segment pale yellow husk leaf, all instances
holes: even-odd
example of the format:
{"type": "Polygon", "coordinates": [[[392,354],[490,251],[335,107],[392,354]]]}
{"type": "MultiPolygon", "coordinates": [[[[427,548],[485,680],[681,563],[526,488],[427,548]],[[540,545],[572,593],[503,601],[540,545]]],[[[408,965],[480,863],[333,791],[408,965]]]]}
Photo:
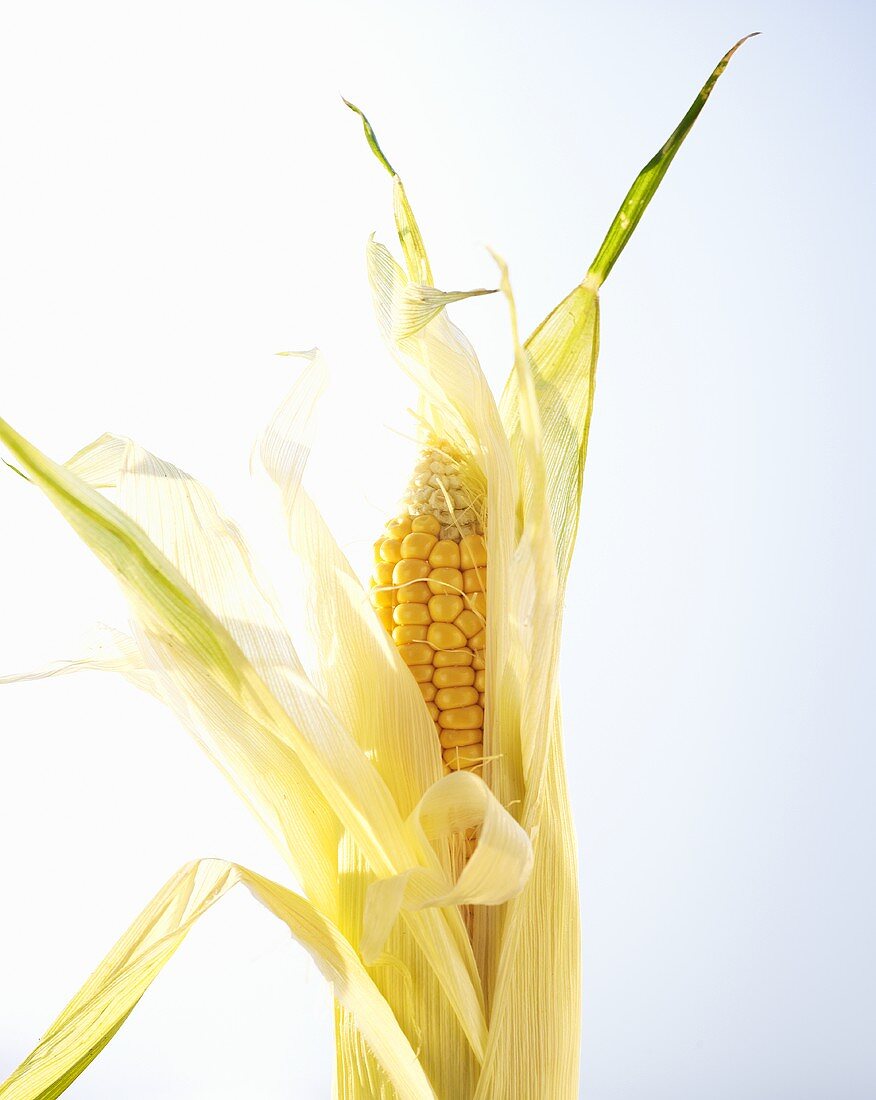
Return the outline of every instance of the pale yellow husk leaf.
{"type": "MultiPolygon", "coordinates": [[[[312,501],[302,490],[291,489],[288,469],[278,454],[268,454],[260,447],[263,464],[280,489],[291,543],[307,573],[311,635],[316,641],[320,690],[388,783],[403,813],[410,813],[426,790],[443,774],[433,726],[416,685],[372,609],[366,593],[312,501]]],[[[392,1007],[399,1022],[418,1054],[439,1096],[472,1095],[477,1077],[477,1062],[435,974],[403,925],[391,930],[384,957],[367,970],[392,1007]]],[[[340,1006],[336,1014],[338,1065],[336,1091],[340,1100],[362,1097],[395,1097],[396,1093],[364,1043],[352,1017],[340,1006]]],[[[346,834],[338,850],[338,921],[353,945],[359,949],[367,888],[375,881],[354,841],[346,834]]],[[[456,938],[471,974],[477,976],[465,930],[454,921],[456,938]]],[[[295,428],[274,422],[273,438],[294,439],[295,428]]],[[[443,867],[450,869],[449,852],[439,843],[436,847],[443,867]]]]}
{"type": "Polygon", "coordinates": [[[119,673],[136,686],[164,702],[160,686],[153,673],[144,665],[139,646],[130,635],[104,624],[100,624],[89,631],[79,644],[82,654],[75,658],[56,661],[34,670],[0,676],[0,685],[46,679],[82,671],[102,671],[119,673]]]}
{"type": "MultiPolygon", "coordinates": [[[[93,486],[112,490],[119,508],[139,526],[221,622],[274,695],[288,710],[304,681],[304,670],[264,581],[258,576],[239,529],[223,515],[211,493],[194,478],[129,441],[106,435],[82,450],[67,463],[67,469],[93,486]]],[[[163,689],[163,695],[260,819],[312,901],[328,914],[336,911],[335,857],[340,827],[335,814],[292,748],[261,737],[257,722],[230,706],[216,705],[205,712],[177,678],[172,665],[152,643],[144,629],[135,629],[141,658],[163,689]],[[286,792],[291,782],[302,796],[290,801],[286,792]]]]}
{"type": "Polygon", "coordinates": [[[424,845],[478,828],[478,846],[454,882],[447,873],[437,869],[414,868],[401,875],[378,880],[369,886],[365,906],[364,934],[360,946],[364,960],[372,961],[378,957],[399,912],[418,910],[432,906],[453,907],[464,905],[499,905],[520,893],[527,883],[532,867],[532,847],[528,836],[498,802],[480,778],[468,772],[461,771],[443,777],[426,792],[409,819],[424,845]]]}
{"type": "MultiPolygon", "coordinates": [[[[480,782],[471,777],[430,787],[442,773],[437,738],[416,685],[371,609],[366,594],[312,502],[302,490],[290,491],[288,474],[282,462],[261,452],[264,468],[280,488],[292,545],[304,565],[309,583],[311,632],[317,644],[322,691],[386,779],[400,807],[410,810],[413,822],[426,804],[454,815],[452,829],[460,832],[472,806],[477,823],[486,818],[483,807],[489,807],[492,840],[484,845],[482,858],[471,864],[455,884],[449,879],[450,863],[444,833],[421,834],[422,847],[440,856],[431,871],[413,869],[397,878],[429,880],[434,888],[419,898],[419,904],[443,904],[461,952],[478,982],[470,942],[457,909],[451,904],[475,901],[492,905],[520,891],[529,874],[530,842],[480,782]],[[489,866],[487,878],[477,877],[489,866]]],[[[405,940],[394,936],[387,946],[388,955],[403,960],[414,981],[399,982],[399,966],[377,967],[372,973],[389,997],[409,1036],[420,1036],[425,1059],[438,1076],[448,1076],[447,1087],[459,1090],[467,1075],[470,1058],[460,1048],[454,1022],[447,1019],[447,1008],[429,987],[433,980],[405,940]],[[418,1011],[418,1005],[429,1003],[428,1011],[418,1011]]],[[[367,909],[378,924],[380,908],[372,898],[365,904],[371,878],[363,873],[353,844],[344,844],[340,856],[351,860],[348,868],[341,867],[342,889],[346,891],[344,904],[359,914],[367,909]]],[[[349,933],[369,957],[392,924],[396,903],[388,904],[381,934],[359,942],[360,915],[349,933]]],[[[391,899],[394,880],[372,885],[391,899]]],[[[295,430],[287,425],[275,433],[290,440],[295,430]]],[[[372,1074],[356,1072],[373,1089],[372,1074]]]]}
{"type": "Polygon", "coordinates": [[[530,1096],[573,1100],[578,1094],[581,990],[580,983],[580,925],[576,844],[566,783],[557,706],[552,730],[550,750],[537,835],[533,838],[535,867],[526,890],[508,906],[502,950],[493,997],[487,1053],[474,1100],[527,1100],[530,1096]]]}
{"type": "MultiPolygon", "coordinates": [[[[266,686],[224,626],[202,602],[184,578],[126,515],[62,466],[53,463],[0,420],[0,436],[21,467],[45,492],[103,561],[118,574],[137,614],[140,633],[156,657],[156,664],[193,709],[199,720],[219,738],[221,748],[233,753],[234,780],[252,773],[254,788],[265,764],[265,749],[278,745],[294,750],[360,846],[374,872],[382,877],[401,873],[428,860],[409,831],[379,774],[306,679],[292,676],[286,666],[280,672],[298,691],[291,701],[302,725],[296,723],[266,686]]],[[[486,1028],[479,987],[473,982],[441,910],[405,913],[405,921],[438,976],[478,1058],[484,1056],[486,1028]]],[[[280,803],[291,793],[288,789],[275,792],[280,803]]]]}
{"type": "MultiPolygon", "coordinates": [[[[525,348],[532,367],[533,386],[542,422],[546,475],[544,495],[548,505],[554,540],[560,587],[564,589],[578,528],[583,477],[593,400],[599,341],[599,305],[597,284],[591,279],[577,286],[538,327],[526,341],[525,348]]],[[[523,458],[524,435],[520,421],[519,383],[516,372],[511,372],[501,402],[502,419],[516,456],[527,499],[532,496],[533,489],[523,458]]]]}
{"type": "Polygon", "coordinates": [[[0,1087],[1,1100],[52,1100],[64,1091],[114,1035],[158,973],[180,945],[198,918],[236,884],[241,883],[267,908],[286,923],[295,938],[306,949],[359,1030],[370,1051],[401,1096],[419,1100],[435,1100],[435,1094],[412,1047],[348,941],[325,915],[297,894],[238,865],[218,860],[204,860],[184,866],[159,892],[45,1034],[39,1046],[0,1087]]]}
{"type": "MultiPolygon", "coordinates": [[[[136,639],[126,639],[122,655],[101,661],[135,678],[145,670],[158,694],[174,705],[225,773],[252,806],[324,911],[337,912],[337,840],[356,818],[336,820],[311,782],[312,801],[298,800],[312,776],[295,773],[302,753],[288,744],[287,719],[297,712],[303,727],[312,726],[314,713],[335,728],[343,724],[310,684],[236,527],[220,512],[211,495],[191,477],[126,440],[105,436],[75,456],[67,469],[53,465],[4,425],[5,439],[23,468],[46,489],[98,553],[117,569],[130,595],[141,595],[129,556],[146,557],[164,604],[150,591],[146,602],[134,600],[136,639]],[[214,627],[212,641],[244,673],[251,664],[253,690],[284,736],[264,736],[275,731],[220,665],[203,666],[204,654],[185,635],[192,624],[198,629],[214,627]],[[93,491],[84,479],[116,493],[123,512],[93,491]],[[297,860],[296,828],[309,862],[297,860]],[[266,766],[278,749],[289,753],[270,768],[266,766]],[[234,688],[223,687],[217,672],[223,672],[234,688]],[[148,530],[127,523],[129,515],[148,530]],[[299,798],[284,797],[290,788],[299,798]]],[[[498,830],[494,854],[503,856],[502,835],[513,856],[498,860],[491,880],[479,883],[473,874],[457,882],[424,833],[399,822],[404,851],[396,864],[375,862],[373,847],[369,853],[366,887],[380,870],[387,879],[423,875],[434,881],[431,896],[419,895],[416,905],[400,906],[377,898],[368,909],[382,940],[391,931],[400,908],[423,958],[417,960],[444,997],[443,1013],[457,1018],[441,1026],[459,1049],[462,1034],[472,1050],[456,1050],[457,1064],[483,1058],[486,1036],[480,987],[471,948],[457,908],[446,901],[494,903],[520,891],[532,864],[529,841],[498,803],[493,810],[512,827],[498,830]]],[[[408,684],[409,674],[376,630],[362,591],[349,573],[346,594],[343,583],[326,588],[353,607],[368,652],[350,649],[350,667],[379,667],[375,650],[382,647],[387,670],[381,693],[388,708],[377,728],[390,736],[383,753],[386,773],[404,778],[393,794],[392,810],[426,799],[437,774],[434,740],[420,698],[406,717],[397,683],[408,684]],[[410,720],[421,724],[422,767],[394,773],[388,764],[410,740],[410,720]]],[[[297,491],[303,449],[290,422],[281,434],[276,417],[260,449],[293,512],[305,508],[305,531],[326,533],[305,496],[297,491]]],[[[362,762],[373,771],[374,740],[363,733],[362,715],[373,713],[360,696],[359,707],[346,707],[366,751],[362,762]]],[[[335,566],[331,582],[338,582],[346,564],[338,561],[327,538],[316,540],[312,561],[335,566]]],[[[297,398],[277,413],[292,420],[318,384],[299,381],[297,398]]],[[[458,832],[472,819],[469,790],[455,810],[458,832]]],[[[492,800],[481,781],[471,777],[481,803],[492,800]]],[[[369,833],[350,829],[360,846],[369,833]]],[[[411,1032],[423,1031],[418,1019],[411,1020],[411,1032]]]]}

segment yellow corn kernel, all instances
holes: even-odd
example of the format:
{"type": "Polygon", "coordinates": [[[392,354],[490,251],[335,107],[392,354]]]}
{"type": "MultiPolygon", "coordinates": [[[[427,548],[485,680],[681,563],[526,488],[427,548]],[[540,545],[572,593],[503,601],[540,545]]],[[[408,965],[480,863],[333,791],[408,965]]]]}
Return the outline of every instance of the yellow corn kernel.
{"type": "Polygon", "coordinates": [[[482,692],[478,697],[478,704],[483,708],[485,705],[486,694],[482,692]]]}
{"type": "Polygon", "coordinates": [[[391,588],[374,587],[371,592],[371,599],[372,605],[376,608],[381,608],[392,609],[394,601],[394,594],[391,588]]]}
{"type": "Polygon", "coordinates": [[[470,649],[458,649],[449,651],[436,651],[433,655],[433,664],[438,668],[453,666],[465,666],[472,665],[475,656],[470,649]]]}
{"type": "Polygon", "coordinates": [[[433,548],[429,557],[429,564],[434,568],[444,567],[458,569],[460,565],[460,551],[459,546],[454,540],[439,540],[433,548]]]}
{"type": "Polygon", "coordinates": [[[482,629],[468,641],[469,643],[474,650],[482,650],[486,645],[486,631],[482,629]]]}
{"type": "Polygon", "coordinates": [[[433,666],[429,664],[410,666],[410,671],[416,681],[421,685],[431,681],[433,674],[433,666]]]}
{"type": "Polygon", "coordinates": [[[485,591],[487,586],[486,567],[480,567],[478,568],[473,568],[463,571],[463,588],[464,592],[469,593],[477,591],[485,591]]]}
{"type": "Polygon", "coordinates": [[[388,538],[382,541],[380,548],[380,556],[382,561],[393,563],[393,564],[401,559],[401,548],[402,544],[400,540],[388,538]]]}
{"type": "Polygon", "coordinates": [[[413,518],[412,522],[412,528],[413,532],[422,533],[427,533],[437,538],[440,532],[441,527],[440,523],[434,516],[428,515],[424,515],[413,518]]]}
{"type": "Polygon", "coordinates": [[[427,626],[431,624],[432,619],[427,605],[419,603],[400,603],[393,609],[392,618],[397,625],[416,625],[427,626]]]}
{"type": "Polygon", "coordinates": [[[397,590],[397,598],[399,603],[418,603],[427,604],[432,594],[426,582],[420,581],[401,586],[397,590]]]}
{"type": "Polygon", "coordinates": [[[429,586],[433,594],[457,594],[463,591],[464,578],[462,573],[459,569],[447,567],[432,568],[428,581],[429,586]]]}
{"type": "Polygon", "coordinates": [[[468,535],[461,540],[459,548],[461,565],[463,570],[479,567],[485,567],[487,563],[487,554],[485,542],[482,535],[468,535]]]}
{"type": "Polygon", "coordinates": [[[479,694],[477,690],[472,687],[457,686],[455,687],[443,688],[436,693],[435,701],[440,710],[445,711],[467,707],[478,703],[479,694]]]}
{"type": "Polygon", "coordinates": [[[433,721],[437,721],[440,715],[439,707],[433,702],[427,702],[426,705],[430,715],[433,721]]]}
{"type": "Polygon", "coordinates": [[[403,661],[408,665],[431,665],[432,653],[432,647],[425,642],[414,642],[399,646],[398,651],[403,661]]]}
{"type": "MultiPolygon", "coordinates": [[[[461,597],[453,595],[433,595],[429,601],[428,605],[430,613],[434,622],[453,623],[463,610],[463,602],[461,597]]],[[[480,622],[476,628],[480,630],[480,622]]]]}
{"type": "MultiPolygon", "coordinates": [[[[418,684],[421,694],[426,702],[434,702],[437,691],[435,684],[430,682],[418,684]]],[[[420,668],[425,666],[416,666],[420,668]]]]}
{"type": "Polygon", "coordinates": [[[400,517],[389,523],[386,528],[388,535],[392,538],[401,540],[411,531],[412,525],[410,517],[400,517]]]}
{"type": "Polygon", "coordinates": [[[483,758],[483,743],[445,749],[442,754],[445,763],[453,770],[465,769],[482,762],[483,758]]]}
{"type": "Polygon", "coordinates": [[[451,666],[449,667],[439,667],[435,669],[433,680],[438,688],[465,687],[477,684],[477,674],[468,666],[451,666]]]}
{"type": "Polygon", "coordinates": [[[443,622],[433,622],[428,629],[427,641],[440,650],[453,650],[465,645],[466,641],[465,635],[452,624],[443,622]]]}
{"type": "Polygon", "coordinates": [[[472,667],[477,671],[485,670],[486,666],[485,655],[483,650],[476,652],[473,656],[472,667]]]}
{"type": "Polygon", "coordinates": [[[477,614],[485,621],[487,612],[487,596],[486,592],[480,591],[475,591],[466,596],[466,602],[471,610],[477,614]]]}
{"type": "Polygon", "coordinates": [[[482,669],[474,673],[474,681],[473,679],[474,687],[480,692],[484,692],[486,688],[486,670],[482,669]]]}
{"type": "Polygon", "coordinates": [[[482,729],[451,730],[447,729],[442,729],[439,735],[439,741],[443,750],[477,744],[482,744],[483,734],[482,729]]]}
{"type": "Polygon", "coordinates": [[[476,704],[474,705],[441,712],[438,718],[438,722],[442,728],[459,730],[483,727],[484,712],[482,708],[476,704]]]}
{"type": "Polygon", "coordinates": [[[428,627],[424,625],[402,625],[394,627],[392,631],[392,637],[397,646],[413,642],[422,642],[426,640],[428,627]]]}
{"type": "Polygon", "coordinates": [[[394,612],[389,608],[377,608],[376,612],[383,626],[387,631],[391,631],[393,627],[393,616],[394,612]]]}
{"type": "Polygon", "coordinates": [[[381,561],[376,563],[374,571],[374,579],[378,585],[387,586],[392,585],[394,567],[392,563],[381,561]]]}
{"type": "MultiPolygon", "coordinates": [[[[471,638],[483,629],[483,621],[474,611],[466,609],[460,611],[453,621],[455,626],[463,632],[467,638],[471,638]]],[[[441,597],[433,597],[434,600],[441,597]]]]}
{"type": "Polygon", "coordinates": [[[413,531],[402,540],[400,552],[402,559],[419,559],[427,563],[430,554],[437,541],[435,535],[422,531],[413,531]]]}
{"type": "Polygon", "coordinates": [[[429,576],[430,570],[428,563],[417,559],[403,559],[395,564],[392,571],[392,581],[396,586],[418,580],[422,580],[429,576]]]}

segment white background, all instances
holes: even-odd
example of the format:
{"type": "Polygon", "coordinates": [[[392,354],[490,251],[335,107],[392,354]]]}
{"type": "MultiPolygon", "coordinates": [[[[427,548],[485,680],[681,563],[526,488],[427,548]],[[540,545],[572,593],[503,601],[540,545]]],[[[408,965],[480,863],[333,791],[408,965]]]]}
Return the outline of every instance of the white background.
{"type": "MultiPolygon", "coordinates": [[[[365,108],[408,188],[430,246],[439,286],[461,289],[495,282],[485,243],[506,255],[526,331],[581,277],[630,181],[676,123],[721,52],[748,30],[765,31],[735,58],[603,292],[603,342],[580,543],[569,594],[564,668],[570,777],[581,849],[585,972],[583,1097],[593,1100],[856,1100],[875,1096],[874,995],[872,584],[872,202],[873,8],[865,3],[584,3],[10,3],[0,8],[0,414],[59,460],[106,429],[129,435],[208,482],[264,548],[281,589],[295,580],[267,497],[250,486],[248,448],[293,375],[276,350],[322,345],[334,373],[309,482],[348,553],[361,565],[405,478],[408,389],[388,361],[371,320],[362,254],[369,231],[391,240],[389,186],[339,95],[365,108]]],[[[9,1072],[148,898],[181,863],[214,854],[284,877],[267,840],[168,712],[113,678],[89,674],[0,691],[0,1077],[9,1072]]],[[[281,927],[244,894],[228,898],[198,926],[104,1054],[68,1092],[81,1099],[327,1096],[332,1056],[329,1003],[320,979],[281,927]]],[[[124,621],[115,585],[33,489],[10,474],[0,479],[0,670],[16,671],[77,653],[77,638],[94,620],[124,621]]],[[[498,386],[511,362],[502,302],[485,298],[456,308],[498,386]]]]}

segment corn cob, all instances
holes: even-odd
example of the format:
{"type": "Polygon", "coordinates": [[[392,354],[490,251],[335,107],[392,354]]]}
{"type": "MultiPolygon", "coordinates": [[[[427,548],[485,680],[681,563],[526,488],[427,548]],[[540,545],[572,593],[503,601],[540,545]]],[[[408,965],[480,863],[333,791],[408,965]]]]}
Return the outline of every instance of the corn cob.
{"type": "Polygon", "coordinates": [[[483,727],[486,680],[486,624],[487,554],[481,519],[462,478],[458,465],[445,448],[428,447],[416,468],[402,513],[387,523],[385,533],[375,542],[371,597],[373,606],[417,683],[435,725],[446,773],[462,769],[480,773],[483,761],[483,727]]]}

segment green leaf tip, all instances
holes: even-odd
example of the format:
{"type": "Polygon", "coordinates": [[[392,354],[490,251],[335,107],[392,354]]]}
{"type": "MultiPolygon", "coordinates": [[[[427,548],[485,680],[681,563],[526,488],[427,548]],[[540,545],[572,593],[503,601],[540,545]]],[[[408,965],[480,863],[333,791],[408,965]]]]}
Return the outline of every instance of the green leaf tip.
{"type": "Polygon", "coordinates": [[[745,36],[733,45],[721,59],[699,92],[682,120],[654,157],[648,162],[635,179],[613,221],[588,272],[587,281],[597,287],[603,283],[632,235],[645,210],[659,186],[668,168],[732,57],[742,44],[761,32],[754,32],[745,36]]]}
{"type": "Polygon", "coordinates": [[[397,178],[397,174],[383,152],[378,141],[375,133],[368,119],[361,109],[347,99],[342,97],[344,104],[361,118],[366,139],[373,153],[390,175],[397,178]]]}
{"type": "Polygon", "coordinates": [[[13,473],[17,475],[26,481],[30,482],[30,478],[20,469],[8,461],[4,457],[0,461],[13,473]]]}

